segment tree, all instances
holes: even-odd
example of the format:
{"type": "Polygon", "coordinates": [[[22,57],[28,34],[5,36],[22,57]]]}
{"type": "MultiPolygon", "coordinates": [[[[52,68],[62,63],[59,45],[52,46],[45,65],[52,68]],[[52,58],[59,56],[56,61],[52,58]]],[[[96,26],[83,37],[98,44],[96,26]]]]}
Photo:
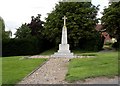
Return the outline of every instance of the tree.
{"type": "Polygon", "coordinates": [[[44,32],[46,36],[46,38],[52,42],[53,42],[57,47],[59,42],[60,44],[61,34],[61,30],[63,26],[63,22],[62,17],[65,15],[67,18],[67,25],[66,25],[68,29],[68,38],[69,44],[70,44],[74,47],[78,47],[80,43],[80,40],[83,38],[89,38],[93,35],[94,37],[94,34],[91,33],[96,33],[95,30],[96,23],[98,23],[98,19],[96,17],[97,13],[99,9],[98,10],[98,5],[97,7],[93,6],[90,2],[80,2],[82,3],[76,2],[68,2],[62,3],[64,2],[59,2],[59,4],[56,4],[55,9],[50,13],[49,13],[44,26],[45,28],[44,32]]]}
{"type": "Polygon", "coordinates": [[[104,10],[102,19],[101,17],[102,23],[104,27],[102,28],[107,30],[106,31],[111,35],[111,36],[116,38],[118,42],[119,40],[120,42],[120,1],[118,2],[112,2],[110,6],[109,4],[109,7],[105,9],[104,10]]]}
{"type": "Polygon", "coordinates": [[[1,30],[5,31],[4,19],[3,21],[2,17],[0,17],[0,30],[3,31],[1,30]]]}
{"type": "Polygon", "coordinates": [[[22,26],[18,28],[15,34],[16,35],[15,38],[23,39],[26,38],[30,38],[31,36],[31,31],[29,27],[28,27],[26,23],[24,24],[22,24],[22,26]]]}
{"type": "Polygon", "coordinates": [[[36,37],[40,38],[39,37],[43,38],[42,32],[43,30],[43,24],[44,22],[40,20],[40,16],[42,15],[38,14],[37,17],[32,16],[31,18],[31,22],[29,23],[22,24],[22,26],[18,28],[15,34],[16,36],[16,38],[21,38],[19,39],[27,38],[31,38],[32,36],[36,37]]]}
{"type": "Polygon", "coordinates": [[[5,26],[4,21],[0,16],[0,35],[1,37],[0,38],[4,39],[2,40],[6,39],[10,39],[10,37],[12,34],[12,32],[10,31],[5,31],[5,26]]]}
{"type": "Polygon", "coordinates": [[[34,16],[30,17],[33,19],[31,19],[31,23],[28,24],[28,26],[31,30],[31,34],[34,36],[41,36],[43,34],[41,33],[43,30],[43,24],[44,22],[40,20],[41,14],[37,14],[39,15],[35,18],[34,16]]]}
{"type": "Polygon", "coordinates": [[[2,39],[2,32],[4,28],[3,27],[4,23],[3,25],[3,21],[1,17],[0,18],[0,39],[2,39]]]}

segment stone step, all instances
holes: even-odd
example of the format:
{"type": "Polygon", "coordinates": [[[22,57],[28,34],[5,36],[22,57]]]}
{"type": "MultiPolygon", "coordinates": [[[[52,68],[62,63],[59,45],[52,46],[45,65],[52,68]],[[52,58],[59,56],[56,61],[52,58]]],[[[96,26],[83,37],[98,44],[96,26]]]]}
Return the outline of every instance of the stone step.
{"type": "Polygon", "coordinates": [[[72,57],[73,58],[74,57],[73,53],[67,53],[69,52],[65,53],[67,52],[61,52],[63,53],[60,52],[56,52],[58,53],[54,53],[54,54],[50,56],[53,57],[66,57],[71,58],[72,57]]]}

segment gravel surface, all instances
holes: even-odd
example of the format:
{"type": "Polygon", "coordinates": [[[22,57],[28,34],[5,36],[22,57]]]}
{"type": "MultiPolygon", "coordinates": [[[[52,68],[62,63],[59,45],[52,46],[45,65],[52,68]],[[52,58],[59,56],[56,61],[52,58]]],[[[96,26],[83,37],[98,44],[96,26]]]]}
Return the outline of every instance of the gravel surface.
{"type": "MultiPolygon", "coordinates": [[[[68,70],[68,67],[67,67],[69,63],[70,58],[50,58],[48,57],[50,56],[46,56],[45,58],[49,58],[49,60],[50,61],[48,61],[37,70],[32,74],[24,79],[20,82],[19,81],[18,85],[21,84],[118,84],[118,77],[116,76],[112,78],[100,77],[93,78],[89,78],[83,81],[78,81],[71,83],[66,82],[65,80],[65,76],[68,70]]],[[[30,57],[33,58],[43,58],[43,56],[33,56],[35,57],[30,57]]]]}
{"type": "Polygon", "coordinates": [[[49,61],[48,61],[41,67],[37,70],[31,75],[26,78],[19,83],[17,84],[58,84],[65,83],[64,80],[66,74],[68,69],[67,68],[68,63],[69,59],[70,58],[50,58],[49,61]]]}
{"type": "Polygon", "coordinates": [[[30,58],[49,58],[51,56],[45,55],[35,55],[33,56],[28,57],[30,58]]]}

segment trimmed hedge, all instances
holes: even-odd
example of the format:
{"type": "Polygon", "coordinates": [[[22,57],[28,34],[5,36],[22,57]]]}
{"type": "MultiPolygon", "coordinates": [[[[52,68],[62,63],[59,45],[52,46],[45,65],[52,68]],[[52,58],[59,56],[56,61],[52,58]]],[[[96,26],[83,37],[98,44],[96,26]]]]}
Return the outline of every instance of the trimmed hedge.
{"type": "MultiPolygon", "coordinates": [[[[68,43],[70,44],[70,50],[75,50],[88,51],[99,51],[103,49],[104,41],[105,37],[104,39],[104,35],[103,37],[100,32],[96,31],[92,31],[92,32],[87,33],[89,34],[84,34],[84,36],[80,39],[76,45],[74,45],[75,43],[74,44],[74,39],[72,40],[68,39],[68,43]]],[[[55,46],[55,43],[54,46],[57,51],[59,48],[59,46],[57,46],[59,45],[55,46]]]]}
{"type": "Polygon", "coordinates": [[[11,56],[26,55],[33,55],[38,54],[48,49],[49,49],[50,45],[49,47],[50,44],[45,40],[34,38],[30,38],[32,39],[17,39],[3,40],[2,51],[2,56],[11,56]],[[48,43],[48,45],[45,44],[48,43]]]}
{"type": "Polygon", "coordinates": [[[120,42],[116,42],[111,46],[117,50],[120,50],[120,42]]]}
{"type": "Polygon", "coordinates": [[[99,32],[94,32],[90,34],[89,37],[85,37],[80,39],[79,42],[79,48],[80,50],[93,51],[98,51],[102,49],[103,47],[104,41],[104,37],[102,36],[101,35],[99,32]]]}

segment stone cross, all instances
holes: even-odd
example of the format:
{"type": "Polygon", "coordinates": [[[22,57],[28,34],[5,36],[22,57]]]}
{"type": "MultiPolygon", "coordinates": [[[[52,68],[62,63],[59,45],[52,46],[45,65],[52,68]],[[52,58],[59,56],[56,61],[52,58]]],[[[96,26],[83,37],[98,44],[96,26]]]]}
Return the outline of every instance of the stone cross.
{"type": "Polygon", "coordinates": [[[71,53],[71,51],[69,49],[69,44],[67,42],[67,32],[66,21],[67,17],[65,16],[61,19],[64,19],[64,25],[62,29],[62,35],[61,40],[61,44],[59,44],[59,48],[58,52],[57,52],[50,56],[53,57],[64,57],[67,58],[65,57],[72,58],[74,57],[73,53],[71,53]]]}
{"type": "Polygon", "coordinates": [[[64,26],[66,26],[66,21],[67,17],[65,16],[61,19],[64,19],[64,26]]]}

